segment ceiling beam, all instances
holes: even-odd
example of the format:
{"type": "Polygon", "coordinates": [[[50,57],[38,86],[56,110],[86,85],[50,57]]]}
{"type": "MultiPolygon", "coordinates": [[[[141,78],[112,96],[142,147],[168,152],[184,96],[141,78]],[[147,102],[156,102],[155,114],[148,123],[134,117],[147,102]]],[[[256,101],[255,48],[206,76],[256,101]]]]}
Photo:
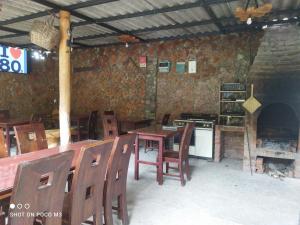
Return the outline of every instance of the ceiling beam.
{"type": "Polygon", "coordinates": [[[22,35],[26,35],[29,33],[26,31],[24,31],[12,28],[1,26],[0,25],[0,30],[16,34],[20,35],[24,36],[22,35]]]}
{"type": "MultiPolygon", "coordinates": [[[[182,39],[186,39],[195,38],[212,36],[217,35],[222,35],[222,33],[219,31],[214,31],[212,32],[204,32],[202,33],[200,32],[192,34],[187,34],[179,36],[164,37],[162,38],[147,39],[147,42],[152,42],[165,41],[182,39]]],[[[241,33],[244,32],[250,31],[254,32],[259,31],[253,27],[248,29],[241,28],[237,29],[234,31],[225,31],[223,34],[241,33]]],[[[104,44],[89,46],[89,48],[102,47],[120,45],[122,45],[122,43],[111,43],[107,44],[104,44]]],[[[134,44],[140,44],[138,43],[131,43],[134,44]]],[[[225,26],[224,28],[226,28],[225,26]]]]}
{"type": "MultiPolygon", "coordinates": [[[[110,22],[118,20],[133,18],[137,17],[146,16],[164,13],[182,10],[199,7],[201,7],[205,4],[201,0],[197,0],[197,1],[193,3],[189,3],[178,5],[172,6],[168,6],[158,9],[146,10],[146,11],[131,13],[122,15],[112,16],[104,18],[98,19],[95,21],[100,22],[110,22]]],[[[221,3],[225,4],[224,0],[211,0],[206,3],[209,5],[217,4],[221,4],[221,3]]],[[[84,21],[82,22],[76,23],[75,26],[80,26],[89,24],[84,21]]],[[[236,0],[227,0],[227,2],[238,1],[236,0]]]]}
{"type": "Polygon", "coordinates": [[[223,28],[223,26],[221,22],[222,21],[219,21],[217,17],[213,11],[210,6],[207,2],[206,0],[202,0],[203,6],[203,7],[207,13],[211,18],[214,22],[222,34],[223,33],[225,32],[223,28]]]}
{"type": "MultiPolygon", "coordinates": [[[[0,21],[0,25],[7,25],[15,23],[33,19],[49,15],[50,14],[58,12],[58,9],[51,9],[40,12],[34,13],[29,15],[21,16],[16,18],[10,19],[4,21],[0,21]]],[[[117,1],[119,0],[88,0],[88,1],[75,4],[67,6],[65,8],[70,10],[74,10],[82,8],[94,6],[117,1]]]]}
{"type": "Polygon", "coordinates": [[[54,3],[50,2],[46,0],[31,0],[42,5],[58,10],[64,10],[69,11],[72,15],[84,20],[87,22],[89,22],[91,24],[96,24],[110,30],[120,34],[127,34],[133,36],[142,41],[145,41],[141,38],[137,37],[137,36],[132,34],[129,32],[125,32],[108,24],[102,23],[103,22],[98,22],[94,19],[88,16],[82,14],[73,10],[68,7],[61,6],[54,3]]]}

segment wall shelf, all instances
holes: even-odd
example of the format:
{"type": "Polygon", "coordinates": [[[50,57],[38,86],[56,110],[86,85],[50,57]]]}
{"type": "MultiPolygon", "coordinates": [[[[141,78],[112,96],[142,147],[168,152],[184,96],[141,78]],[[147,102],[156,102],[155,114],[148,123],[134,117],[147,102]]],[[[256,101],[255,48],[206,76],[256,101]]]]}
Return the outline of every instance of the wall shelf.
{"type": "Polygon", "coordinates": [[[221,125],[232,126],[244,126],[245,111],[244,110],[241,103],[244,103],[246,99],[246,88],[244,84],[238,83],[223,83],[220,87],[219,100],[219,104],[220,109],[219,112],[219,124],[221,125]]]}

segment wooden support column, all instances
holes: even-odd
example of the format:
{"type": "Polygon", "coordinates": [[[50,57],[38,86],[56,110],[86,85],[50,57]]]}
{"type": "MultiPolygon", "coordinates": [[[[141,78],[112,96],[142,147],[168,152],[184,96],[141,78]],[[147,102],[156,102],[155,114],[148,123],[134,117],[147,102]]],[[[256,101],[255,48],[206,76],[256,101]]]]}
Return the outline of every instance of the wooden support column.
{"type": "Polygon", "coordinates": [[[59,99],[59,113],[60,135],[60,139],[61,145],[65,145],[69,143],[70,139],[70,113],[71,101],[70,97],[71,93],[70,86],[70,73],[71,69],[70,62],[70,49],[67,44],[69,37],[68,33],[70,28],[70,13],[66,11],[61,10],[59,14],[60,18],[60,33],[59,56],[59,94],[60,98],[59,99]]]}

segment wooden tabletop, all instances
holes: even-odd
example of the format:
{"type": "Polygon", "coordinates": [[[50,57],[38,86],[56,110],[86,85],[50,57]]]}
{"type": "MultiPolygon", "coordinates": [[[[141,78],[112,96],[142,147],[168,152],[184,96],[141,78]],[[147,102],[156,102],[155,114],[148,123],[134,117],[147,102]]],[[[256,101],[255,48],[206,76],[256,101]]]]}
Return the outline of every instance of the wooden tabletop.
{"type": "Polygon", "coordinates": [[[112,144],[113,140],[101,141],[89,140],[85,140],[87,141],[82,141],[70,144],[66,146],[62,147],[63,146],[42,150],[38,151],[10,157],[0,159],[0,195],[8,193],[12,190],[17,169],[19,164],[25,162],[34,160],[47,157],[53,155],[66,151],[71,150],[75,151],[74,157],[72,163],[72,168],[74,168],[81,149],[84,146],[90,144],[99,142],[104,144],[104,143],[108,144],[108,148],[112,148],[112,144]]]}
{"type": "Polygon", "coordinates": [[[153,121],[153,119],[131,119],[133,120],[128,119],[126,120],[120,120],[120,123],[132,123],[136,124],[141,123],[149,123],[153,121]]]}
{"type": "Polygon", "coordinates": [[[143,135],[154,136],[167,138],[168,137],[174,136],[175,134],[183,131],[183,128],[179,128],[175,131],[176,130],[163,130],[161,125],[154,125],[152,126],[151,126],[134,130],[132,131],[127,132],[130,133],[135,133],[139,135],[143,135]]]}
{"type": "Polygon", "coordinates": [[[30,120],[19,119],[9,118],[7,119],[0,119],[0,127],[11,126],[26,124],[30,123],[30,120]]]}

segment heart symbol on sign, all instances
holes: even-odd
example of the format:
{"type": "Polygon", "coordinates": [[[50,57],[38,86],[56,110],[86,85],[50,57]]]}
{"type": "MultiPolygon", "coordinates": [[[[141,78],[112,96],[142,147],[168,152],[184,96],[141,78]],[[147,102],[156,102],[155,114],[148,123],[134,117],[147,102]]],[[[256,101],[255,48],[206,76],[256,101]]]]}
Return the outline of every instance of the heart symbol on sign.
{"type": "Polygon", "coordinates": [[[14,48],[10,47],[10,52],[14,59],[18,59],[21,55],[21,50],[18,48],[14,48]]]}

